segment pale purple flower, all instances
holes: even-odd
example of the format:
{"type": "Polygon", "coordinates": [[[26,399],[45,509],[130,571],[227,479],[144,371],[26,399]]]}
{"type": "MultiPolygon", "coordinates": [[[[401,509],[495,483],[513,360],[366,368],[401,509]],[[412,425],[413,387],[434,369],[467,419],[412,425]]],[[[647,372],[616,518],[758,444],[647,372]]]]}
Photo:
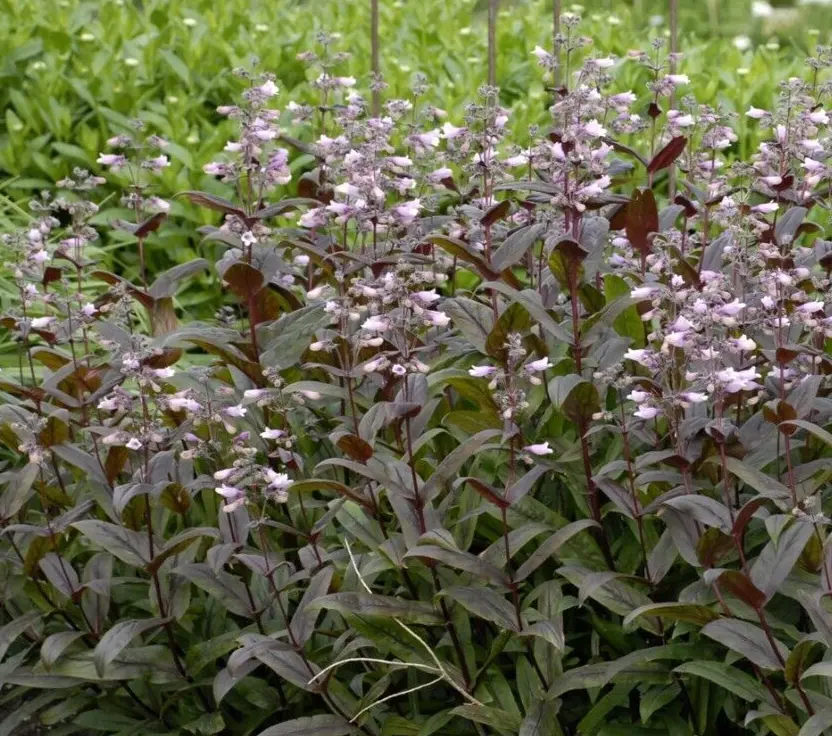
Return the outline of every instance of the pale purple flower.
{"type": "Polygon", "coordinates": [[[802,314],[812,314],[823,311],[825,307],[825,303],[822,301],[810,301],[800,305],[795,309],[802,314]]]}
{"type": "Polygon", "coordinates": [[[655,418],[661,412],[658,408],[651,406],[641,406],[638,410],[634,412],[634,416],[635,416],[641,419],[647,420],[655,418]]]}
{"type": "Polygon", "coordinates": [[[276,95],[280,90],[273,80],[269,80],[256,88],[263,96],[268,98],[276,95]]]}
{"type": "Polygon", "coordinates": [[[126,444],[127,448],[135,451],[141,449],[143,445],[140,440],[134,437],[129,440],[126,444]]]}
{"type": "Polygon", "coordinates": [[[553,364],[550,362],[548,356],[537,360],[528,362],[525,366],[526,371],[532,373],[541,372],[553,367],[553,364]]]}
{"type": "Polygon", "coordinates": [[[54,321],[54,317],[48,316],[40,317],[31,319],[31,328],[35,330],[39,330],[44,329],[50,325],[54,321]]]}
{"type": "Polygon", "coordinates": [[[398,205],[393,208],[393,215],[402,225],[409,225],[417,218],[422,207],[421,201],[418,198],[398,205]]]}
{"type": "Polygon", "coordinates": [[[776,202],[769,202],[754,206],[752,209],[754,211],[766,214],[773,213],[779,209],[779,204],[776,202]]]}
{"type": "Polygon", "coordinates": [[[723,385],[724,390],[728,393],[735,393],[739,391],[752,391],[761,387],[755,381],[761,377],[753,367],[743,370],[738,371],[730,367],[717,372],[716,377],[723,385]]]}
{"type": "Polygon", "coordinates": [[[224,408],[224,412],[225,414],[232,417],[239,418],[244,417],[247,413],[248,409],[240,405],[235,405],[224,408]]]}
{"type": "Polygon", "coordinates": [[[496,367],[486,365],[482,366],[474,366],[469,369],[469,374],[474,377],[479,378],[485,378],[490,377],[497,371],[496,367]]]}
{"type": "Polygon", "coordinates": [[[420,316],[429,324],[433,326],[442,327],[447,326],[451,321],[449,316],[443,312],[432,310],[425,310],[420,316]]]}
{"type": "Polygon", "coordinates": [[[597,119],[592,119],[583,126],[586,133],[593,138],[602,137],[607,135],[607,130],[599,123],[597,119]]]}
{"type": "Polygon", "coordinates": [[[282,438],[286,434],[284,430],[271,428],[268,428],[259,434],[264,439],[272,440],[276,440],[282,438]]]}
{"type": "Polygon", "coordinates": [[[96,161],[103,166],[108,166],[115,170],[119,169],[127,164],[127,160],[124,155],[116,154],[100,154],[96,161]]]}
{"type": "Polygon", "coordinates": [[[245,491],[233,486],[223,484],[216,488],[215,492],[230,502],[222,506],[222,510],[227,513],[231,513],[242,505],[245,501],[245,491]]]}
{"type": "Polygon", "coordinates": [[[390,328],[389,321],[378,315],[373,315],[363,322],[361,326],[364,330],[372,332],[383,332],[390,328]]]}

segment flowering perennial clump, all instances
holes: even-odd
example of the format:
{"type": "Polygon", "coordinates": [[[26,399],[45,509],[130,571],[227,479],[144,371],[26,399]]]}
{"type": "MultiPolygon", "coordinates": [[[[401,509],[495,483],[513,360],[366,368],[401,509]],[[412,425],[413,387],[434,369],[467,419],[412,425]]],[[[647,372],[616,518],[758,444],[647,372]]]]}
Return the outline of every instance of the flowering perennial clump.
{"type": "Polygon", "coordinates": [[[336,75],[344,57],[330,34],[302,59],[314,69],[314,100],[285,101],[276,78],[255,68],[240,70],[241,101],[218,108],[239,130],[205,169],[205,190],[180,193],[213,219],[199,231],[204,258],[149,275],[144,256],[177,210],[154,194],[154,176],[170,164],[166,142],[139,125],[112,138],[98,160],[132,218],[111,223],[136,243],[138,274],[100,271],[95,254],[107,238],[95,196],[104,178],[81,170],[32,202],[30,222],[3,235],[3,257],[20,295],[1,322],[19,347],[19,370],[0,374],[0,435],[7,460],[0,474],[0,702],[66,734],[89,728],[115,733],[405,734],[734,733],[820,734],[832,721],[823,684],[832,623],[829,541],[830,383],[832,243],[824,240],[830,186],[829,48],[810,60],[809,80],[786,79],[775,107],[745,114],[770,135],[747,162],[737,156],[734,115],[695,102],[678,56],[658,42],[628,59],[598,58],[569,15],[554,49],[532,51],[545,71],[561,66],[565,87],[552,90],[551,125],[514,136],[497,88],[485,85],[460,121],[430,103],[421,78],[409,99],[387,101],[374,117],[354,78],[336,75]],[[227,302],[212,323],[189,322],[176,297],[181,282],[213,272],[227,302]],[[644,90],[619,90],[614,72],[622,64],[642,64],[648,83],[644,90]]]}

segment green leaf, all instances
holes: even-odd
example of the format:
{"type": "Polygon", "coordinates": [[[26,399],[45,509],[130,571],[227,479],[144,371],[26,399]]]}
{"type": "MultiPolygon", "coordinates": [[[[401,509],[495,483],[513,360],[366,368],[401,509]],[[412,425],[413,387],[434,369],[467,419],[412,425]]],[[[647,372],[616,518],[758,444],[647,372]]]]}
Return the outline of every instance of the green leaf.
{"type": "Polygon", "coordinates": [[[562,732],[558,724],[557,717],[560,701],[538,700],[530,706],[521,726],[518,736],[559,736],[562,732]]]}
{"type": "Polygon", "coordinates": [[[43,616],[39,611],[30,611],[15,618],[7,624],[0,628],[0,661],[2,661],[8,649],[13,642],[31,626],[43,616]]]}
{"type": "Polygon", "coordinates": [[[760,493],[772,498],[790,498],[790,493],[787,487],[772,477],[750,466],[735,458],[729,456],[725,458],[727,470],[760,493]]]}
{"type": "MultiPolygon", "coordinates": [[[[650,599],[643,593],[618,580],[612,580],[592,590],[589,594],[591,598],[615,613],[625,616],[633,610],[651,603],[650,599]]],[[[588,579],[595,571],[584,568],[578,565],[564,565],[557,572],[578,588],[582,588],[588,579]]],[[[651,632],[658,633],[659,629],[656,622],[648,618],[640,618],[639,625],[651,632]]]]}
{"type": "Polygon", "coordinates": [[[29,463],[15,473],[0,498],[0,520],[5,520],[14,516],[22,507],[32,494],[32,487],[39,473],[40,467],[38,463],[29,463]]]}
{"type": "Polygon", "coordinates": [[[479,352],[486,354],[486,341],[494,323],[492,309],[487,305],[475,300],[463,297],[457,297],[452,299],[445,299],[442,303],[442,310],[451,318],[453,326],[461,333],[463,338],[479,352]]]}
{"type": "Polygon", "coordinates": [[[677,666],[673,671],[679,674],[688,674],[706,679],[731,692],[743,699],[750,702],[766,702],[770,700],[770,696],[762,684],[750,675],[726,663],[711,661],[693,661],[677,666]]]}
{"type": "Polygon", "coordinates": [[[112,554],[122,561],[134,567],[144,568],[150,561],[151,556],[147,536],[140,533],[115,524],[96,520],[84,520],[76,522],[71,525],[93,542],[112,554]]]}
{"type": "Polygon", "coordinates": [[[600,403],[597,387],[574,373],[562,376],[556,376],[548,383],[548,393],[553,404],[568,418],[577,424],[588,423],[591,419],[592,415],[600,409],[600,403]]]}
{"type": "Polygon", "coordinates": [[[134,638],[145,632],[164,624],[162,619],[154,618],[123,621],[117,623],[105,633],[96,646],[94,652],[94,662],[98,674],[103,677],[108,664],[114,660],[129,644],[134,638]]]}
{"type": "MultiPolygon", "coordinates": [[[[740,654],[758,666],[770,670],[780,670],[782,667],[762,629],[748,622],[732,618],[725,618],[710,623],[702,628],[702,633],[735,652],[740,654]]],[[[781,643],[774,638],[774,643],[781,659],[785,661],[789,655],[788,649],[781,643]]]]}
{"type": "Polygon", "coordinates": [[[495,566],[469,553],[453,550],[431,545],[413,547],[405,554],[405,558],[424,557],[444,563],[452,567],[465,571],[499,586],[506,588],[510,587],[510,580],[504,572],[495,566]]]}
{"type": "Polygon", "coordinates": [[[173,572],[184,577],[214,597],[220,600],[227,609],[232,613],[249,618],[253,617],[244,585],[239,579],[222,570],[216,571],[209,565],[205,563],[192,563],[175,567],[173,572]]]}
{"type": "Polygon", "coordinates": [[[499,292],[511,300],[524,306],[531,316],[537,321],[541,328],[560,341],[567,344],[571,344],[572,338],[553,318],[543,306],[538,293],[532,290],[519,291],[501,282],[491,281],[483,284],[483,288],[499,292]]]}
{"type": "Polygon", "coordinates": [[[487,354],[503,364],[508,364],[508,350],[507,345],[510,335],[514,334],[523,335],[530,329],[532,321],[528,311],[521,305],[517,303],[511,303],[502,313],[487,338],[485,348],[487,354]]]}
{"type": "Polygon", "coordinates": [[[785,673],[785,677],[786,681],[793,685],[801,680],[809,662],[816,658],[819,649],[826,649],[821,635],[816,632],[803,637],[792,650],[786,662],[785,673]]]}
{"type": "Polygon", "coordinates": [[[504,730],[514,733],[518,732],[522,725],[522,719],[511,714],[504,710],[497,708],[470,704],[457,707],[453,709],[452,713],[456,716],[492,727],[499,730],[504,730]]]}
{"type": "Polygon", "coordinates": [[[59,659],[69,646],[80,638],[84,636],[84,632],[76,631],[63,631],[51,635],[46,638],[41,646],[40,653],[40,657],[45,668],[48,669],[59,659]]]}
{"type": "Polygon", "coordinates": [[[516,612],[513,606],[505,598],[494,591],[484,587],[458,586],[453,586],[441,592],[450,597],[472,613],[480,618],[496,623],[502,628],[515,632],[519,631],[516,612]]]}
{"type": "Polygon", "coordinates": [[[334,610],[347,614],[359,614],[365,616],[379,616],[399,619],[407,623],[414,623],[430,625],[441,623],[442,619],[429,603],[388,596],[357,592],[341,592],[321,597],[309,603],[307,610],[312,611],[317,611],[321,609],[334,610]]]}
{"type": "Polygon", "coordinates": [[[651,603],[638,608],[627,615],[622,624],[625,630],[629,630],[637,619],[641,616],[647,615],[660,618],[665,618],[675,621],[681,621],[699,625],[704,625],[719,618],[718,613],[704,605],[669,602],[662,603],[651,603]]]}
{"type": "Polygon", "coordinates": [[[421,493],[423,500],[431,500],[445,485],[451,481],[466,461],[470,460],[479,448],[489,441],[501,435],[501,430],[493,429],[487,429],[468,438],[443,459],[424,486],[421,493]]]}
{"type": "Polygon", "coordinates": [[[729,509],[717,501],[706,496],[698,495],[684,495],[667,499],[663,504],[673,508],[682,513],[690,516],[706,526],[718,528],[726,535],[730,535],[732,527],[729,509]]]}
{"type": "Polygon", "coordinates": [[[811,422],[803,420],[797,419],[795,420],[788,420],[781,423],[783,425],[792,426],[804,429],[818,438],[832,448],[832,433],[811,422]]]}
{"type": "Polygon", "coordinates": [[[808,719],[800,730],[797,736],[822,736],[828,732],[828,729],[832,728],[832,710],[828,709],[817,713],[808,719]]]}
{"type": "Polygon", "coordinates": [[[786,579],[802,553],[806,544],[815,532],[815,526],[808,520],[796,519],[786,530],[781,533],[776,541],[770,541],[762,551],[751,569],[750,576],[756,587],[764,592],[768,601],[776,593],[781,583],[786,579]]]}
{"type": "Polygon", "coordinates": [[[567,541],[580,532],[590,528],[600,526],[594,520],[583,519],[568,524],[556,532],[535,550],[526,561],[518,569],[514,577],[515,581],[522,582],[550,557],[567,541]]]}
{"type": "Polygon", "coordinates": [[[295,639],[301,646],[307,641],[314,631],[315,625],[318,615],[318,611],[310,606],[315,602],[325,596],[329,589],[334,572],[334,567],[328,566],[322,569],[312,577],[292,617],[290,627],[295,639]]]}
{"type": "Polygon", "coordinates": [[[174,52],[168,49],[162,49],[160,53],[170,67],[185,84],[189,86],[191,84],[189,68],[174,52]]]}
{"type": "Polygon", "coordinates": [[[498,271],[502,271],[521,261],[526,252],[545,232],[548,227],[544,224],[533,224],[518,228],[506,238],[502,244],[492,256],[491,266],[498,271]]]}
{"type": "Polygon", "coordinates": [[[346,736],[358,730],[339,716],[331,715],[318,715],[314,716],[296,719],[272,726],[260,732],[257,736],[346,736]]]}

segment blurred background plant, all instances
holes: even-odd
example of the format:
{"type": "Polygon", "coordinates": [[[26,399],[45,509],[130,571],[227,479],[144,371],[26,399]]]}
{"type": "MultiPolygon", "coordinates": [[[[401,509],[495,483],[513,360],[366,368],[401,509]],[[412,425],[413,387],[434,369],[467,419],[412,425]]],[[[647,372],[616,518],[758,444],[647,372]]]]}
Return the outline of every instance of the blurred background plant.
{"type": "MultiPolygon", "coordinates": [[[[0,219],[27,218],[26,202],[38,190],[51,188],[77,166],[100,171],[96,160],[109,137],[126,131],[135,117],[172,143],[168,151],[172,164],[157,180],[157,194],[168,199],[181,190],[198,189],[224,194],[223,186],[201,168],[230,135],[228,121],[216,113],[216,107],[235,93],[237,83],[229,71],[259,57],[262,67],[280,75],[282,101],[292,100],[310,72],[296,57],[322,29],[337,30],[353,54],[345,71],[363,82],[369,78],[369,3],[365,0],[229,0],[220,4],[209,0],[0,0],[0,72],[0,219]]],[[[699,100],[731,112],[772,105],[779,80],[797,74],[814,45],[828,41],[832,18],[822,10],[825,0],[791,3],[778,0],[682,0],[679,24],[686,71],[699,100]]],[[[458,122],[474,90],[486,80],[487,0],[386,0],[380,4],[381,67],[389,97],[406,96],[418,73],[425,75],[433,99],[442,100],[451,120],[458,122]]],[[[550,97],[530,50],[551,45],[551,0],[501,0],[497,26],[497,81],[501,89],[501,103],[512,110],[510,125],[516,133],[545,120],[550,97]]],[[[585,6],[564,1],[562,9],[583,15],[582,32],[593,39],[598,53],[624,57],[631,48],[667,32],[667,3],[662,0],[595,0],[585,6]]],[[[184,227],[168,226],[148,243],[149,266],[156,272],[203,254],[190,226],[208,221],[208,215],[174,199],[172,213],[184,227]]],[[[138,267],[134,251],[123,247],[130,237],[105,239],[97,255],[108,269],[131,275],[138,267]]],[[[209,316],[219,306],[216,294],[197,285],[180,296],[183,306],[209,316]]],[[[756,128],[741,120],[736,155],[743,157],[758,143],[756,128]]],[[[643,68],[629,63],[618,74],[623,88],[642,88],[643,68]]],[[[106,201],[94,224],[105,224],[124,215],[115,196],[106,201]]],[[[0,276],[0,301],[15,298],[7,281],[0,276]]],[[[295,170],[311,165],[306,156],[291,161],[295,170]]],[[[0,341],[0,367],[8,351],[0,341]]]]}

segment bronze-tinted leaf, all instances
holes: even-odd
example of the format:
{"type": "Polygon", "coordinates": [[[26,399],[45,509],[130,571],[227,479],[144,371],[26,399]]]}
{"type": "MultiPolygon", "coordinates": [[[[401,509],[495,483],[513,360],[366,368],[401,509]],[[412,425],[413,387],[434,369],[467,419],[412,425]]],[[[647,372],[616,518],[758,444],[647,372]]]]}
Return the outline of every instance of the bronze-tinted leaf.
{"type": "Polygon", "coordinates": [[[365,462],[373,456],[373,448],[369,443],[356,435],[352,434],[347,434],[341,436],[336,443],[337,447],[354,459],[360,462],[365,462]]]}
{"type": "Polygon", "coordinates": [[[489,227],[505,217],[508,213],[510,209],[510,200],[503,200],[489,208],[481,218],[480,223],[485,227],[489,227]]]}
{"type": "Polygon", "coordinates": [[[651,189],[636,190],[627,208],[627,216],[625,229],[627,237],[634,248],[641,253],[643,258],[652,251],[652,243],[649,236],[659,231],[659,217],[655,197],[651,189]]]}
{"type": "Polygon", "coordinates": [[[681,136],[677,136],[664,146],[650,161],[647,167],[648,173],[653,174],[673,164],[683,151],[688,141],[687,137],[681,136]]]}
{"type": "Polygon", "coordinates": [[[245,219],[245,212],[230,201],[216,195],[200,191],[183,191],[175,196],[184,196],[194,204],[227,214],[233,214],[245,219]]]}
{"type": "Polygon", "coordinates": [[[167,213],[163,212],[159,212],[139,223],[133,233],[138,238],[142,238],[149,234],[149,233],[157,231],[167,217],[167,213]]]}
{"type": "Polygon", "coordinates": [[[222,274],[222,278],[242,300],[247,301],[263,288],[265,281],[264,277],[261,271],[247,263],[243,261],[237,261],[227,268],[222,274]]]}

